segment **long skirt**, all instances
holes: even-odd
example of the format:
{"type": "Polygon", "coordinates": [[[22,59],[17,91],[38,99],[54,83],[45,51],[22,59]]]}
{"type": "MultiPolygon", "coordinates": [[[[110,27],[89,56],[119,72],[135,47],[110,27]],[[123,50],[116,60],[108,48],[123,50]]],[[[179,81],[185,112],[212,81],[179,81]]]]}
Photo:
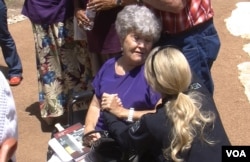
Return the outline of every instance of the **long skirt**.
{"type": "Polygon", "coordinates": [[[39,89],[39,101],[40,105],[41,117],[44,118],[58,117],[64,114],[69,100],[73,93],[88,89],[92,89],[91,88],[90,84],[92,80],[91,64],[87,47],[87,43],[85,40],[79,41],[75,41],[73,38],[74,33],[73,29],[73,17],[64,22],[60,22],[53,24],[49,25],[43,24],[32,24],[33,26],[37,64],[38,83],[39,89]]]}

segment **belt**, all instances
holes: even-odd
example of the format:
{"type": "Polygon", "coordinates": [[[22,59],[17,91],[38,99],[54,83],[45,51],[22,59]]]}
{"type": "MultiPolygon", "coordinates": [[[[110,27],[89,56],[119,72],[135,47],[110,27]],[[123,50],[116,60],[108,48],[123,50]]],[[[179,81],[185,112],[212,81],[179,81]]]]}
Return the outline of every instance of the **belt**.
{"type": "Polygon", "coordinates": [[[173,34],[165,32],[164,35],[171,37],[178,37],[182,36],[182,37],[186,35],[193,35],[191,34],[196,33],[202,31],[207,28],[207,27],[213,23],[213,18],[210,19],[202,23],[196,25],[188,29],[178,33],[173,34]]]}

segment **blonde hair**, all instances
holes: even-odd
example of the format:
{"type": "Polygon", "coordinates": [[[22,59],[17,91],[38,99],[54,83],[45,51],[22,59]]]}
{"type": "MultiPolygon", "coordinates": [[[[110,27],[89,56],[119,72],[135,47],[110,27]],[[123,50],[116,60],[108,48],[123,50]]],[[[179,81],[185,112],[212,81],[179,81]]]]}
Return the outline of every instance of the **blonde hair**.
{"type": "Polygon", "coordinates": [[[190,149],[193,141],[196,136],[200,135],[201,139],[210,144],[214,142],[205,139],[203,131],[207,124],[213,124],[214,118],[214,114],[211,112],[204,112],[200,111],[201,103],[201,95],[196,92],[187,91],[191,83],[192,75],[189,65],[185,57],[180,50],[175,47],[169,46],[162,48],[158,47],[152,50],[147,59],[145,65],[145,75],[146,79],[153,89],[161,93],[164,101],[164,98],[168,99],[168,102],[164,103],[164,107],[166,110],[166,114],[171,121],[173,125],[171,132],[171,143],[169,147],[163,149],[164,157],[168,159],[170,156],[172,160],[178,162],[183,161],[179,154],[190,149]]]}

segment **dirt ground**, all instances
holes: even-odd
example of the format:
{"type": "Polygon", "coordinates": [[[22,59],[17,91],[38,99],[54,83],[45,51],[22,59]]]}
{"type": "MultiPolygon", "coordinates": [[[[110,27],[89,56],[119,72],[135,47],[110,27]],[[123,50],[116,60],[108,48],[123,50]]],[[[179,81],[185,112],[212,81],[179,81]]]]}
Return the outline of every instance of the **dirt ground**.
{"type": "MultiPolygon", "coordinates": [[[[244,88],[238,78],[238,72],[237,65],[245,61],[249,61],[249,57],[242,49],[243,44],[249,43],[247,41],[237,37],[232,36],[226,28],[224,20],[231,15],[231,11],[235,8],[235,4],[240,1],[236,0],[224,1],[226,0],[215,0],[211,2],[215,11],[215,17],[214,19],[222,44],[219,55],[212,69],[212,74],[215,85],[215,91],[214,98],[221,116],[224,126],[232,144],[235,145],[250,145],[250,105],[244,92],[244,88]]],[[[18,23],[9,25],[9,28],[15,41],[22,61],[24,73],[23,72],[24,79],[20,86],[12,87],[12,89],[15,99],[18,115],[19,137],[19,143],[17,153],[17,162],[42,162],[46,161],[47,144],[51,134],[52,127],[48,127],[41,119],[39,113],[37,87],[37,76],[35,66],[35,56],[33,36],[29,20],[25,20],[18,23]]],[[[0,56],[0,69],[6,72],[7,68],[1,53],[0,56]]]]}

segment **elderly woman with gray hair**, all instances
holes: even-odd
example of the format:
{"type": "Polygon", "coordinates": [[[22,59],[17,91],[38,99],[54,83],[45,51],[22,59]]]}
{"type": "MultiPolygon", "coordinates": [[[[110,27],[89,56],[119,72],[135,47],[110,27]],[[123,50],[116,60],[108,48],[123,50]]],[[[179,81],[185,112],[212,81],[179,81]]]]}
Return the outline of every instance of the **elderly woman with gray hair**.
{"type": "MultiPolygon", "coordinates": [[[[119,144],[123,151],[132,150],[139,156],[139,162],[221,162],[223,154],[222,150],[222,146],[229,146],[231,145],[224,128],[212,96],[199,77],[191,70],[187,60],[182,52],[176,47],[170,45],[154,48],[149,55],[145,63],[145,78],[155,91],[161,93],[162,99],[162,103],[157,106],[156,113],[149,113],[144,115],[136,122],[130,125],[126,125],[110,113],[104,111],[104,119],[110,133],[119,144]]],[[[114,98],[115,100],[109,105],[119,107],[118,99],[114,98]]]]}
{"type": "MultiPolygon", "coordinates": [[[[151,10],[144,6],[134,5],[128,5],[118,15],[115,23],[117,32],[121,42],[122,47],[122,51],[121,55],[110,59],[106,61],[95,77],[92,83],[95,93],[90,104],[85,121],[85,127],[84,134],[94,130],[106,130],[103,119],[103,109],[106,109],[100,105],[108,104],[106,99],[110,96],[118,96],[120,99],[123,106],[118,109],[109,110],[111,111],[117,111],[116,114],[125,124],[138,119],[144,114],[151,112],[155,112],[155,106],[160,100],[160,94],[153,91],[147,83],[144,74],[144,63],[155,42],[158,40],[161,32],[161,26],[160,22],[157,18],[151,11],[151,10]]],[[[98,134],[93,134],[86,140],[90,142],[95,139],[99,138],[98,134]]]]}

